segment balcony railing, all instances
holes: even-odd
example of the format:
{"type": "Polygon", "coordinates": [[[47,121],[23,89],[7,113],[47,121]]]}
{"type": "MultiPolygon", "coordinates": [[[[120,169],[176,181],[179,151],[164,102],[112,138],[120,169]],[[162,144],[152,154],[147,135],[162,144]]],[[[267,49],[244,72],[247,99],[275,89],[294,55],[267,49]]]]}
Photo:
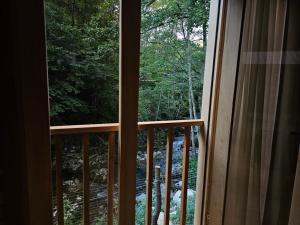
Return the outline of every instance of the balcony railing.
{"type": "MultiPolygon", "coordinates": [[[[114,156],[116,131],[120,128],[118,123],[112,123],[108,124],[71,125],[67,126],[52,126],[50,129],[52,138],[54,141],[56,157],[56,190],[57,212],[58,225],[64,225],[63,190],[62,165],[63,135],[81,134],[82,138],[83,178],[83,225],[90,225],[89,198],[90,194],[89,173],[89,134],[93,133],[108,133],[108,168],[107,191],[107,225],[113,225],[113,219],[114,173],[114,156]]],[[[154,135],[154,128],[167,128],[166,168],[165,177],[164,225],[169,225],[170,207],[170,202],[172,166],[173,136],[174,128],[180,127],[184,128],[184,143],[182,169],[182,184],[180,216],[180,225],[184,225],[186,221],[187,191],[190,138],[191,126],[203,126],[204,121],[199,119],[197,120],[186,120],[164,121],[139,122],[137,126],[139,130],[147,130],[147,158],[146,181],[146,202],[145,225],[151,225],[152,215],[152,191],[153,169],[153,157],[154,135]]]]}

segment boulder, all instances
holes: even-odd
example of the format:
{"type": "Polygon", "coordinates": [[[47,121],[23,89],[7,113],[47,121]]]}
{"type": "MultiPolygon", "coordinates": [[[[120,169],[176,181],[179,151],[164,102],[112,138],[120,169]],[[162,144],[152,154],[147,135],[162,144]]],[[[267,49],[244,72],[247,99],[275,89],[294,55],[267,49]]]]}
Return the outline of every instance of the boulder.
{"type": "MultiPolygon", "coordinates": [[[[157,223],[157,225],[164,225],[164,212],[160,212],[159,217],[157,223]]],[[[171,221],[169,221],[169,225],[173,225],[171,221]]]]}
{"type": "Polygon", "coordinates": [[[182,185],[182,181],[178,181],[180,182],[175,183],[175,185],[174,185],[176,189],[181,189],[182,185]]]}
{"type": "MultiPolygon", "coordinates": [[[[172,199],[172,200],[178,207],[181,203],[181,190],[178,190],[174,195],[172,199]]],[[[188,199],[189,197],[193,197],[195,195],[195,191],[191,189],[188,189],[187,191],[187,195],[188,199]]]]}
{"type": "Polygon", "coordinates": [[[136,201],[138,202],[142,202],[146,201],[146,194],[142,193],[144,194],[141,194],[136,197],[136,201]]]}
{"type": "Polygon", "coordinates": [[[180,205],[181,201],[181,192],[179,189],[174,195],[172,199],[172,200],[178,207],[180,205]]]}

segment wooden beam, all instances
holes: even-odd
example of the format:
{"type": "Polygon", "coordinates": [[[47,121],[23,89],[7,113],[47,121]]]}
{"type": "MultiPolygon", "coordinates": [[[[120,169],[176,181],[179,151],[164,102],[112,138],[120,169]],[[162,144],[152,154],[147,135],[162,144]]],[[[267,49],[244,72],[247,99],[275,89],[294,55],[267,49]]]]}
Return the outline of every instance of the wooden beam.
{"type": "Polygon", "coordinates": [[[173,128],[169,128],[168,130],[167,139],[167,143],[166,152],[167,150],[166,157],[166,166],[165,185],[165,197],[164,218],[164,225],[169,225],[170,209],[170,196],[171,190],[172,170],[172,161],[173,141],[173,128]]]}
{"type": "Polygon", "coordinates": [[[77,125],[73,125],[55,126],[51,126],[50,129],[51,135],[73,134],[95,133],[104,132],[111,132],[118,131],[119,129],[119,123],[110,123],[108,124],[95,124],[77,125]]]}
{"type": "Polygon", "coordinates": [[[201,119],[195,119],[193,120],[178,120],[160,121],[155,121],[139,122],[138,125],[138,129],[155,128],[172,128],[177,127],[196,126],[202,126],[204,125],[204,121],[201,119]]]}
{"type": "MultiPolygon", "coordinates": [[[[53,126],[50,127],[51,136],[52,135],[73,134],[95,133],[110,132],[118,131],[119,129],[119,123],[109,123],[107,124],[97,124],[75,125],[53,126]]],[[[166,128],[175,127],[196,126],[203,126],[205,122],[201,119],[196,119],[194,120],[174,120],[160,121],[156,121],[138,122],[137,127],[140,131],[142,129],[155,128],[166,128]]]]}
{"type": "Polygon", "coordinates": [[[90,172],[89,165],[89,136],[88,134],[84,134],[82,137],[82,144],[83,164],[83,224],[85,225],[89,225],[90,223],[89,202],[90,204],[90,184],[89,186],[90,180],[90,175],[89,170],[90,172]]]}
{"type": "Polygon", "coordinates": [[[56,163],[56,195],[57,215],[57,219],[58,225],[64,225],[64,214],[63,195],[63,187],[62,168],[62,162],[63,164],[62,158],[63,144],[63,140],[61,136],[56,136],[55,139],[55,143],[56,163]]]}
{"type": "Polygon", "coordinates": [[[201,224],[204,208],[204,197],[206,189],[204,188],[206,180],[205,178],[207,166],[208,151],[208,147],[210,124],[213,85],[215,77],[214,74],[217,55],[217,49],[220,38],[220,35],[224,35],[223,33],[219,32],[220,26],[219,27],[220,22],[219,20],[221,12],[221,0],[211,0],[210,4],[209,23],[208,36],[208,40],[205,61],[204,79],[203,86],[202,106],[201,113],[201,117],[205,122],[205,126],[201,126],[199,130],[199,143],[198,160],[197,167],[196,190],[194,224],[199,225],[201,224]]]}
{"type": "Polygon", "coordinates": [[[218,225],[223,223],[223,219],[225,195],[227,174],[227,168],[231,129],[235,90],[236,79],[238,68],[238,63],[240,48],[242,27],[244,7],[245,2],[238,0],[223,0],[221,5],[220,26],[220,31],[217,49],[215,69],[211,107],[211,113],[209,133],[210,138],[208,144],[207,169],[205,187],[204,211],[202,219],[202,223],[206,225],[218,225]]]}
{"type": "Polygon", "coordinates": [[[147,168],[146,187],[146,207],[145,224],[147,225],[151,225],[152,213],[152,194],[153,174],[153,156],[154,136],[154,129],[152,128],[148,128],[147,139],[147,168]]]}
{"type": "Polygon", "coordinates": [[[187,201],[187,197],[188,179],[189,159],[190,141],[190,137],[191,127],[187,126],[189,127],[185,127],[184,134],[184,147],[183,152],[182,171],[182,186],[181,199],[180,218],[180,225],[185,225],[186,223],[186,215],[187,201]]]}
{"type": "Polygon", "coordinates": [[[119,100],[120,104],[119,109],[120,110],[119,117],[120,128],[119,133],[119,206],[118,223],[124,225],[131,225],[135,224],[136,171],[136,158],[137,136],[138,100],[139,76],[140,41],[141,2],[140,0],[120,0],[120,46],[119,63],[120,81],[119,100]]]}
{"type": "Polygon", "coordinates": [[[114,192],[114,164],[115,144],[115,132],[111,132],[110,134],[109,132],[108,143],[108,169],[107,188],[107,193],[108,191],[107,199],[108,203],[107,204],[107,225],[113,225],[113,220],[114,192]]]}

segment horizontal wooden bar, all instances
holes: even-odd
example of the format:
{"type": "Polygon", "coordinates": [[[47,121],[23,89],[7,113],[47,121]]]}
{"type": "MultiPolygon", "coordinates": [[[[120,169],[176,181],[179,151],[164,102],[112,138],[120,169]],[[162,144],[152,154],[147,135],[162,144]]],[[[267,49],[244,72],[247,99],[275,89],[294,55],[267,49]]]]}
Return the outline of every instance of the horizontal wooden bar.
{"type": "Polygon", "coordinates": [[[94,124],[78,125],[74,125],[56,126],[52,126],[50,127],[50,131],[51,135],[70,134],[75,134],[92,133],[105,132],[109,132],[118,131],[119,127],[119,123],[109,123],[107,124],[94,124]]]}
{"type": "MultiPolygon", "coordinates": [[[[93,133],[111,132],[120,130],[119,129],[119,123],[110,123],[106,124],[97,124],[75,125],[55,126],[51,126],[50,129],[51,135],[72,134],[93,133]]],[[[160,121],[156,121],[138,122],[138,129],[157,128],[171,128],[176,127],[197,126],[202,126],[204,125],[204,121],[200,119],[197,119],[193,120],[176,120],[160,121]]]]}
{"type": "Polygon", "coordinates": [[[172,128],[176,127],[195,126],[200,126],[204,125],[204,121],[200,119],[195,119],[197,120],[177,120],[159,121],[155,121],[139,122],[138,125],[138,129],[154,128],[172,128]]]}

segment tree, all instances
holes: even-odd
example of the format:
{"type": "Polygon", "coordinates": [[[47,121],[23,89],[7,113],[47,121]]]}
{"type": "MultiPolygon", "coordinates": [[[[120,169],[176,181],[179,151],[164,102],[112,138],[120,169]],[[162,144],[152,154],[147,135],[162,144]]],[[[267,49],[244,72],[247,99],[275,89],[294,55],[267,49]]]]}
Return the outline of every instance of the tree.
{"type": "MultiPolygon", "coordinates": [[[[141,51],[141,61],[140,100],[139,115],[141,120],[151,120],[188,118],[193,119],[198,118],[201,110],[202,90],[204,59],[208,18],[209,1],[203,0],[187,0],[183,1],[171,0],[157,0],[148,1],[144,0],[142,3],[142,28],[141,51]]],[[[194,138],[194,129],[192,129],[192,146],[195,147],[194,138]]],[[[198,138],[200,132],[196,129],[198,138]]]]}
{"type": "Polygon", "coordinates": [[[118,2],[114,0],[106,1],[73,1],[70,6],[70,1],[57,1],[54,0],[46,2],[47,42],[50,106],[51,124],[64,124],[95,123],[113,121],[117,121],[118,109],[118,2]]]}

